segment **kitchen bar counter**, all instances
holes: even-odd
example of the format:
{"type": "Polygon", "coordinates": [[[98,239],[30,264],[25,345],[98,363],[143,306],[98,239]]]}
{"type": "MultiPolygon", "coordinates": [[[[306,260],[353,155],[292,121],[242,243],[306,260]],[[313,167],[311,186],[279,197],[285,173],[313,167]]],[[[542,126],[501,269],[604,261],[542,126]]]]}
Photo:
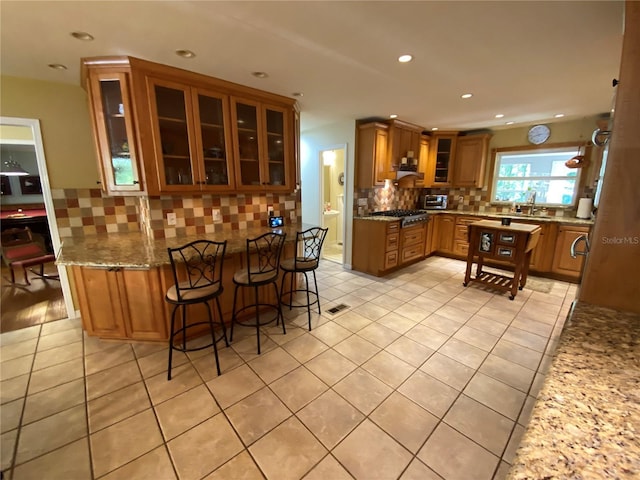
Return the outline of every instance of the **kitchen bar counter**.
{"type": "Polygon", "coordinates": [[[640,315],[579,303],[573,309],[565,324],[558,346],[507,479],[511,480],[558,479],[635,479],[640,478],[640,315]]]}
{"type": "Polygon", "coordinates": [[[158,267],[169,263],[167,248],[180,246],[195,240],[227,241],[226,254],[246,252],[246,239],[256,237],[270,231],[280,231],[287,234],[286,243],[295,242],[297,231],[305,230],[314,226],[307,224],[293,224],[276,229],[271,229],[267,227],[253,228],[216,233],[209,233],[153,240],[146,236],[141,232],[122,233],[88,236],[80,238],[65,238],[59,255],[56,264],[99,267],[105,266],[139,268],[158,267]]]}

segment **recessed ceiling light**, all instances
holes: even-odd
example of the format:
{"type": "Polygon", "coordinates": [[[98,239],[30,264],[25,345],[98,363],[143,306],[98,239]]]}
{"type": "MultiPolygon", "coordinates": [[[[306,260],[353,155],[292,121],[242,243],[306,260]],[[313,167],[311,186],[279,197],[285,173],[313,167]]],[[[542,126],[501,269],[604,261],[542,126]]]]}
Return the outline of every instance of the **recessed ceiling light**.
{"type": "Polygon", "coordinates": [[[432,127],[431,130],[433,131],[437,131],[438,129],[438,127],[432,127]]]}
{"type": "Polygon", "coordinates": [[[176,55],[177,55],[184,58],[194,58],[196,55],[193,51],[185,49],[180,49],[175,51],[176,55]]]}
{"type": "Polygon", "coordinates": [[[411,61],[412,61],[413,58],[412,55],[408,54],[404,54],[399,57],[398,60],[401,63],[407,63],[411,61]]]}
{"type": "Polygon", "coordinates": [[[296,97],[303,97],[304,95],[304,93],[300,92],[294,92],[292,95],[296,97]]]}
{"type": "Polygon", "coordinates": [[[564,117],[564,114],[560,113],[553,116],[556,118],[560,118],[564,117]]]}
{"type": "Polygon", "coordinates": [[[461,98],[466,99],[470,98],[474,95],[471,93],[466,93],[462,95],[461,94],[461,98]]]}
{"type": "Polygon", "coordinates": [[[49,64],[48,67],[57,70],[67,70],[67,66],[66,66],[62,64],[49,64]]]}
{"type": "Polygon", "coordinates": [[[396,114],[392,114],[388,116],[390,117],[388,118],[394,119],[398,117],[398,115],[396,114]]]}
{"type": "Polygon", "coordinates": [[[268,76],[269,75],[265,72],[257,71],[256,72],[252,72],[252,75],[258,78],[267,78],[268,76]]]}
{"type": "Polygon", "coordinates": [[[506,122],[506,125],[511,125],[515,123],[514,121],[510,121],[506,122]]]}
{"type": "Polygon", "coordinates": [[[75,31],[77,32],[72,32],[70,35],[79,40],[86,41],[90,41],[94,40],[94,37],[90,34],[86,32],[75,31]]]}
{"type": "Polygon", "coordinates": [[[504,116],[504,114],[497,114],[496,113],[495,118],[503,118],[504,116]]]}

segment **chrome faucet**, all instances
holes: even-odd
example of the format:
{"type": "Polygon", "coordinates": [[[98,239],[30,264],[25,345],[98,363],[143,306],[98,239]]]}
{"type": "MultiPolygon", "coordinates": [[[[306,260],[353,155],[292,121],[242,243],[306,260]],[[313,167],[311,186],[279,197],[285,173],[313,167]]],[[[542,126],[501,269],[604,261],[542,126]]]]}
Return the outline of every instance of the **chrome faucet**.
{"type": "Polygon", "coordinates": [[[535,206],[536,202],[536,191],[532,191],[529,196],[528,201],[530,208],[529,215],[534,215],[536,210],[535,206]]]}

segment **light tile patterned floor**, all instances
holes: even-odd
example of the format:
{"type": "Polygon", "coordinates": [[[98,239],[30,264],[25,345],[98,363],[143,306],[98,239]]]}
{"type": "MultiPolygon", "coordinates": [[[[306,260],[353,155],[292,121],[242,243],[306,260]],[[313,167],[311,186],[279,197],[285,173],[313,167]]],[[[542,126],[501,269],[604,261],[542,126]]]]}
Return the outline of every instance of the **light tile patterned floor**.
{"type": "Polygon", "coordinates": [[[221,350],[222,376],[216,376],[213,356],[208,350],[174,356],[173,381],[166,382],[167,347],[155,344],[106,342],[82,334],[79,320],[62,320],[1,335],[2,468],[5,479],[233,479],[440,479],[503,479],[522,435],[577,287],[556,281],[548,294],[525,289],[513,300],[475,286],[462,288],[464,262],[434,257],[382,279],[351,272],[332,262],[321,262],[318,277],[323,298],[323,315],[314,314],[312,332],[306,330],[307,315],[297,310],[287,314],[287,335],[274,325],[264,329],[262,355],[257,356],[253,330],[238,328],[232,346],[221,350]],[[350,307],[332,315],[328,309],[343,302],[350,307]]]}

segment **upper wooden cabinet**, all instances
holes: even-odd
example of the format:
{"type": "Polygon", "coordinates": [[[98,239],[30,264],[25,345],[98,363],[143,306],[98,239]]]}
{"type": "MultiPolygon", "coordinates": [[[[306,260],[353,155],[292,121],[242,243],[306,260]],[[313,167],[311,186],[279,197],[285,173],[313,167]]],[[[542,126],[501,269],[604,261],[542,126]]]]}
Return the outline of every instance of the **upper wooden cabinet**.
{"type": "Polygon", "coordinates": [[[492,135],[486,134],[461,135],[457,132],[435,132],[430,139],[427,172],[425,179],[425,186],[436,187],[482,187],[484,183],[484,177],[490,139],[492,135]]]}
{"type": "Polygon", "coordinates": [[[476,135],[461,136],[456,139],[455,158],[453,168],[453,185],[457,187],[474,187],[478,188],[483,186],[489,143],[491,135],[487,134],[478,134],[476,135]]]}
{"type": "Polygon", "coordinates": [[[415,182],[415,187],[423,187],[428,185],[429,173],[428,167],[429,163],[429,137],[425,135],[421,135],[420,140],[420,145],[418,157],[418,167],[417,171],[423,174],[422,178],[417,178],[415,182]]]}
{"type": "Polygon", "coordinates": [[[449,187],[453,185],[453,166],[455,157],[456,147],[457,132],[436,132],[431,136],[427,178],[426,182],[427,186],[440,187],[449,187]]]}
{"type": "Polygon", "coordinates": [[[401,166],[402,157],[410,157],[417,161],[419,157],[422,127],[398,120],[391,120],[389,124],[388,163],[389,161],[388,169],[392,178],[395,173],[401,166]]]}
{"type": "Polygon", "coordinates": [[[373,122],[358,125],[357,130],[356,186],[360,188],[370,188],[374,186],[384,185],[385,178],[388,178],[387,148],[389,135],[389,125],[379,122],[373,122]]]}
{"type": "Polygon", "coordinates": [[[396,179],[398,171],[401,167],[403,157],[412,157],[416,163],[414,167],[419,171],[419,158],[421,149],[422,127],[398,120],[367,122],[358,123],[357,129],[356,176],[357,188],[370,188],[374,186],[384,185],[385,179],[396,179]]]}
{"type": "Polygon", "coordinates": [[[297,163],[297,113],[295,100],[191,72],[130,57],[105,57],[83,59],[83,83],[89,92],[90,106],[101,165],[104,189],[111,194],[214,193],[238,191],[248,192],[291,191],[296,187],[297,163]],[[120,126],[108,124],[114,111],[119,115],[120,126]],[[104,100],[103,89],[110,92],[109,101],[104,100]],[[123,155],[123,144],[128,147],[129,155],[123,155]]]}
{"type": "Polygon", "coordinates": [[[152,126],[158,183],[163,192],[190,192],[196,190],[226,191],[234,189],[233,164],[230,160],[227,146],[231,143],[228,138],[230,121],[227,96],[177,83],[148,77],[149,107],[153,119],[152,126]]]}
{"type": "Polygon", "coordinates": [[[291,147],[292,143],[288,137],[291,131],[290,118],[286,109],[273,105],[268,105],[253,101],[237,98],[232,98],[232,112],[234,128],[234,142],[236,165],[236,190],[249,190],[264,189],[272,191],[277,190],[291,190],[295,180],[295,173],[292,163],[286,160],[292,156],[291,147]]]}
{"type": "Polygon", "coordinates": [[[111,192],[115,194],[135,194],[144,191],[144,186],[141,177],[139,165],[130,88],[130,69],[126,67],[115,67],[108,72],[98,71],[90,77],[86,85],[92,119],[93,131],[99,158],[100,183],[104,191],[111,192]]]}

